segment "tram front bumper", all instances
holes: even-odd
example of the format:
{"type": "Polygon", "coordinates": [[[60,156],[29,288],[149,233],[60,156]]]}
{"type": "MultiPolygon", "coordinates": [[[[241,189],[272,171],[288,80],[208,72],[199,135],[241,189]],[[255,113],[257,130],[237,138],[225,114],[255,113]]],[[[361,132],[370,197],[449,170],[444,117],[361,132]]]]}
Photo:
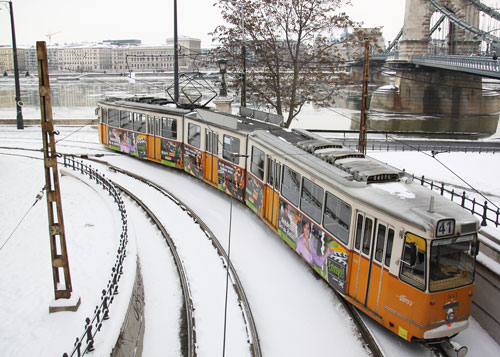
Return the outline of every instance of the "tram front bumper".
{"type": "Polygon", "coordinates": [[[456,322],[449,323],[451,324],[446,323],[438,327],[424,332],[424,339],[437,339],[445,337],[450,337],[468,328],[469,324],[469,320],[468,319],[456,322]]]}

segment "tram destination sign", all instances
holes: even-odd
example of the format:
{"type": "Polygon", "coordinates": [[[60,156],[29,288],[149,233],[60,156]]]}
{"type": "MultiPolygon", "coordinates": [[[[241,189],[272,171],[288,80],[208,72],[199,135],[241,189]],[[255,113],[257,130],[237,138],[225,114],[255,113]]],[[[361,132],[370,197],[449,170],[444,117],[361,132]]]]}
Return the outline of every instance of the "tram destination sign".
{"type": "Polygon", "coordinates": [[[438,221],[438,222],[436,226],[436,237],[444,237],[449,236],[454,234],[455,230],[455,220],[453,219],[445,219],[438,221]]]}

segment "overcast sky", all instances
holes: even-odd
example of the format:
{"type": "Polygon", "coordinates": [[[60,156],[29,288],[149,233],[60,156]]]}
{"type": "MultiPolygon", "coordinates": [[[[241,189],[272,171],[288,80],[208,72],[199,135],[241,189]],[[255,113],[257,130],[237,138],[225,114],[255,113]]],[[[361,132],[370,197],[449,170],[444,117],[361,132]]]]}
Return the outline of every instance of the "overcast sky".
{"type": "MultiPolygon", "coordinates": [[[[139,39],[146,44],[161,44],[169,37],[173,37],[173,0],[13,0],[17,45],[35,45],[37,40],[49,42],[48,34],[52,34],[50,43],[70,43],[88,41],[100,41],[108,39],[139,39]]],[[[363,21],[366,27],[383,26],[383,31],[386,41],[392,40],[402,27],[404,12],[404,0],[352,0],[353,6],[346,9],[351,18],[358,21],[363,21]]],[[[202,47],[211,47],[211,38],[208,34],[221,22],[221,16],[217,6],[212,6],[217,0],[178,0],[178,34],[202,39],[202,47]]],[[[11,45],[11,34],[8,3],[0,2],[0,45],[11,45]]]]}

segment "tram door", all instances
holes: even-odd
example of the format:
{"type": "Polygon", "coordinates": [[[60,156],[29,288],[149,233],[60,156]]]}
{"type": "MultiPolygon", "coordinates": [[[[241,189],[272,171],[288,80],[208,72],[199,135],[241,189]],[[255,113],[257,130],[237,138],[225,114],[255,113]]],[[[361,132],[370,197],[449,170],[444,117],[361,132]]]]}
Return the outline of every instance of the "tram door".
{"type": "Polygon", "coordinates": [[[278,219],[279,195],[280,187],[281,169],[281,165],[272,158],[268,157],[268,166],[267,185],[264,185],[264,218],[272,225],[276,227],[278,219]]]}
{"type": "Polygon", "coordinates": [[[368,286],[366,306],[377,314],[379,313],[381,296],[385,291],[382,287],[384,276],[384,270],[387,271],[390,264],[390,257],[394,236],[394,229],[381,221],[378,221],[374,234],[371,261],[370,260],[371,266],[370,278],[368,286]]]}
{"type": "Polygon", "coordinates": [[[204,178],[213,184],[218,184],[218,162],[219,134],[211,130],[206,129],[206,146],[205,163],[204,178]]]}
{"type": "Polygon", "coordinates": [[[356,233],[354,247],[358,257],[358,263],[352,267],[351,276],[353,283],[350,287],[350,293],[360,304],[377,313],[380,299],[383,274],[383,261],[386,253],[387,239],[388,233],[392,234],[391,242],[394,234],[394,230],[383,223],[372,217],[361,212],[357,213],[356,233]]]}
{"type": "Polygon", "coordinates": [[[351,269],[351,280],[349,291],[351,296],[356,300],[363,305],[365,305],[367,289],[370,277],[369,275],[371,264],[370,260],[372,244],[373,228],[375,219],[361,212],[357,212],[356,233],[354,247],[353,265],[351,269]]]}
{"type": "Polygon", "coordinates": [[[160,133],[160,118],[149,116],[147,118],[148,137],[147,140],[147,156],[156,160],[161,160],[160,154],[160,150],[161,140],[159,137],[160,133]]]}

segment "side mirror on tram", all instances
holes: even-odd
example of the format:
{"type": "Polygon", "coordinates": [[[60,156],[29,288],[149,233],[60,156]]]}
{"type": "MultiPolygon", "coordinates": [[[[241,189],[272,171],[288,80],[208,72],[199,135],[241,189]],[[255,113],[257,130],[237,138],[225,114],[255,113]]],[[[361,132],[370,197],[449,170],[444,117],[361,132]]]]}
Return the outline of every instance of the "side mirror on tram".
{"type": "Polygon", "coordinates": [[[407,242],[405,245],[403,261],[408,265],[412,267],[416,265],[417,257],[417,246],[415,242],[407,242]]]}
{"type": "Polygon", "coordinates": [[[481,241],[477,240],[476,241],[472,243],[471,250],[471,254],[474,258],[475,257],[478,255],[480,247],[480,242],[481,241]]]}

